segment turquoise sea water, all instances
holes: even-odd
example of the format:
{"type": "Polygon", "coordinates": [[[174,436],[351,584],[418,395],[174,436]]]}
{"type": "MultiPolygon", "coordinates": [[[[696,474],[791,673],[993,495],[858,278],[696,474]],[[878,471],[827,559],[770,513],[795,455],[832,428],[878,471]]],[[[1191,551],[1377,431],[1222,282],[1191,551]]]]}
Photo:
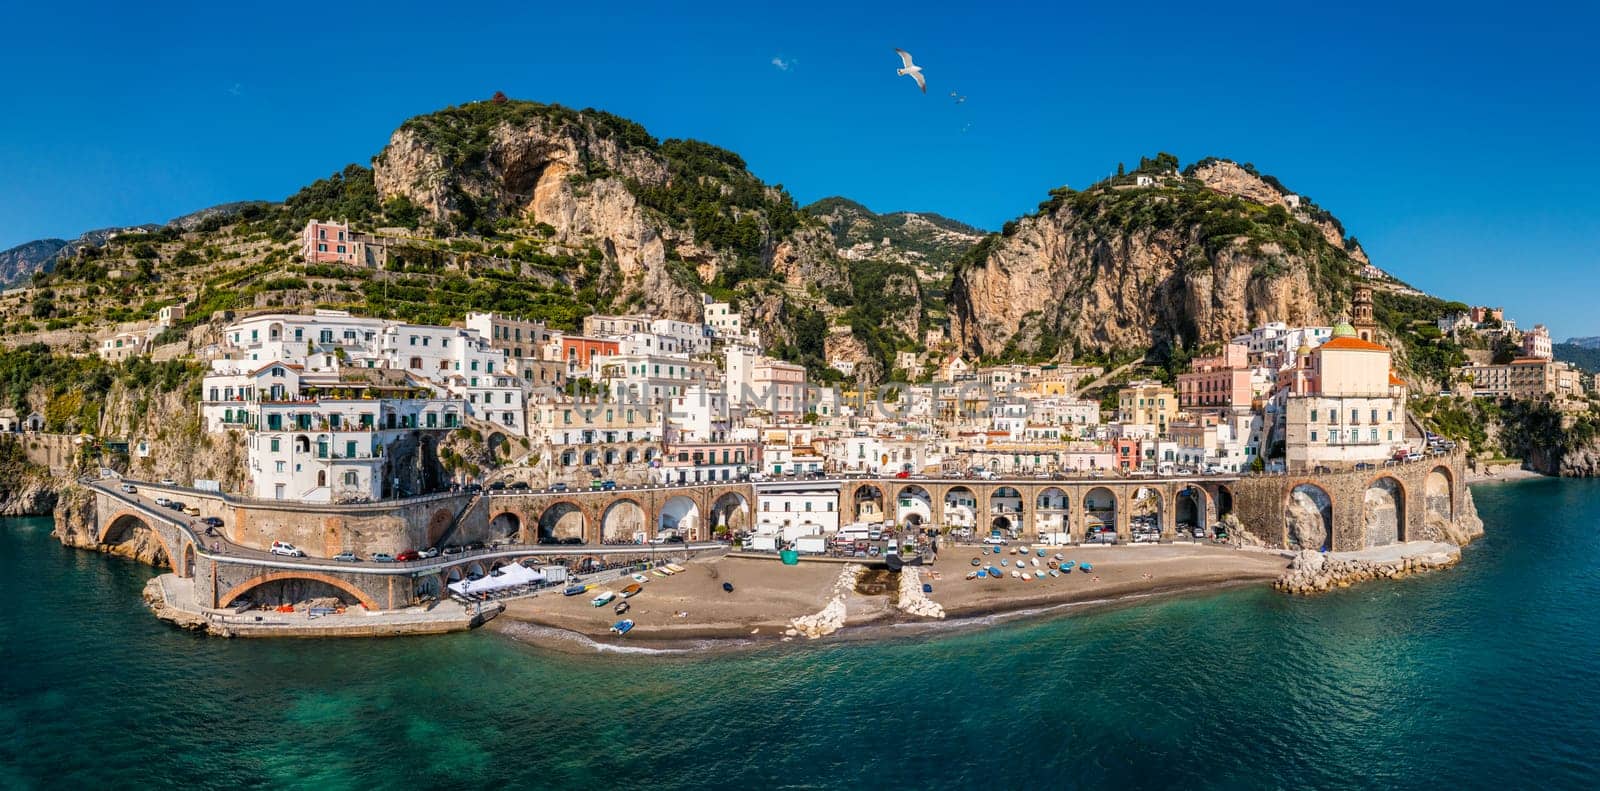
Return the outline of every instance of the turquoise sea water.
{"type": "Polygon", "coordinates": [[[44,518],[0,523],[0,788],[185,786],[235,788],[621,787],[876,787],[1595,788],[1600,777],[1600,482],[1534,481],[1475,490],[1489,533],[1452,571],[1301,600],[1251,588],[925,637],[679,657],[552,654],[488,633],[379,641],[309,642],[206,639],[171,629],[152,619],[138,599],[150,568],[57,545],[44,518]]]}

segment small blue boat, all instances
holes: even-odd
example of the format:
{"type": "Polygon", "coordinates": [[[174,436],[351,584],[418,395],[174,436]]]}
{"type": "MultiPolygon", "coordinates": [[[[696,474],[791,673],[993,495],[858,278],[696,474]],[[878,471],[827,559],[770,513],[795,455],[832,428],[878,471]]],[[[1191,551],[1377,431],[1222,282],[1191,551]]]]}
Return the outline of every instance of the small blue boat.
{"type": "Polygon", "coordinates": [[[1046,557],[1046,550],[1043,548],[1039,548],[1037,551],[1037,557],[1042,558],[1046,557]]]}
{"type": "Polygon", "coordinates": [[[1001,566],[1009,566],[1009,559],[1002,558],[1000,562],[1001,566]]]}
{"type": "Polygon", "coordinates": [[[1076,565],[1073,561],[1068,560],[1066,561],[1062,561],[1059,565],[1059,570],[1064,574],[1069,574],[1076,565]]]}
{"type": "Polygon", "coordinates": [[[977,578],[987,578],[988,574],[986,569],[980,569],[975,572],[977,578]]]}
{"type": "Polygon", "coordinates": [[[630,619],[624,619],[613,624],[610,630],[613,634],[623,635],[630,631],[634,626],[634,621],[630,619]]]}
{"type": "Polygon", "coordinates": [[[1086,572],[1091,572],[1093,569],[1092,564],[1085,562],[1080,565],[1081,571],[1086,572]]]}
{"type": "Polygon", "coordinates": [[[926,583],[922,585],[922,592],[926,594],[928,593],[932,593],[933,591],[931,584],[926,584],[926,583]]]}
{"type": "Polygon", "coordinates": [[[565,596],[574,596],[583,594],[587,589],[587,587],[583,585],[574,585],[567,588],[563,592],[565,596]]]}

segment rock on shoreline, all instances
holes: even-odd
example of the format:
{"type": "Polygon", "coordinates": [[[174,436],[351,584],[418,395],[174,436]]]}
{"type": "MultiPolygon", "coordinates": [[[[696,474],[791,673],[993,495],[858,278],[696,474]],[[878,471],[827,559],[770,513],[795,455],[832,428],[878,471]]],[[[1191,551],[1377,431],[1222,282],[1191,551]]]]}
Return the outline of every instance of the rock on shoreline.
{"type": "Polygon", "coordinates": [[[1378,579],[1402,579],[1412,574],[1454,566],[1460,559],[1460,552],[1434,552],[1384,560],[1330,557],[1313,550],[1304,550],[1295,555],[1284,574],[1272,584],[1275,589],[1292,594],[1309,595],[1347,587],[1355,583],[1378,579]]]}
{"type": "Polygon", "coordinates": [[[942,605],[929,598],[923,591],[919,572],[916,567],[905,567],[900,574],[899,584],[898,609],[910,615],[928,618],[942,619],[946,616],[942,605]]]}
{"type": "Polygon", "coordinates": [[[814,639],[834,633],[845,626],[846,612],[845,599],[853,591],[859,576],[864,570],[863,566],[853,563],[844,565],[834,586],[834,595],[822,610],[812,615],[794,618],[790,622],[790,629],[785,633],[790,636],[802,635],[809,639],[814,639]]]}
{"type": "Polygon", "coordinates": [[[13,485],[0,490],[0,517],[46,516],[50,514],[57,505],[58,496],[52,480],[44,476],[33,476],[17,482],[13,485]]]}

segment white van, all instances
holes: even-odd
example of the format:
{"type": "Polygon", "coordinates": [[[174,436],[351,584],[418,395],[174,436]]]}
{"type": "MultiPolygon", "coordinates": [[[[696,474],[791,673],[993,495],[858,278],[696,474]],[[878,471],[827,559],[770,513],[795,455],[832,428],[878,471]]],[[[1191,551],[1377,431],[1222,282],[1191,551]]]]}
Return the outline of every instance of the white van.
{"type": "Polygon", "coordinates": [[[289,543],[280,541],[274,541],[269,551],[274,555],[293,557],[306,557],[305,553],[289,543]]]}

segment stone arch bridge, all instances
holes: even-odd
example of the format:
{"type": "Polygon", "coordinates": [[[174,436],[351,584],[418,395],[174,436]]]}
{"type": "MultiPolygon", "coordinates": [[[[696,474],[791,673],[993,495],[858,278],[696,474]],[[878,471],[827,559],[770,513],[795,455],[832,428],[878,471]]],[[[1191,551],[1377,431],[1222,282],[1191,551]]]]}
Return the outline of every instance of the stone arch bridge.
{"type": "MultiPolygon", "coordinates": [[[[82,545],[118,548],[193,581],[202,600],[220,608],[269,585],[313,587],[375,609],[402,607],[440,591],[453,578],[533,556],[571,560],[664,551],[679,555],[718,548],[711,540],[722,526],[736,529],[749,525],[759,506],[759,488],[746,483],[632,487],[608,491],[453,494],[353,506],[323,506],[245,501],[220,495],[141,484],[138,495],[120,492],[115,481],[86,482],[92,501],[75,508],[57,510],[58,528],[82,545]],[[338,563],[328,558],[350,550],[362,556],[433,545],[431,541],[459,528],[462,536],[499,534],[511,543],[489,550],[410,563],[338,563]],[[189,517],[148,501],[157,492],[177,497],[225,521],[221,535],[199,533],[189,517]],[[266,552],[273,540],[290,540],[313,557],[283,558],[266,552]],[[640,545],[665,530],[676,531],[685,544],[640,545]],[[581,545],[540,545],[539,538],[580,540],[581,545]]],[[[1067,533],[1072,541],[1082,541],[1092,526],[1103,526],[1128,541],[1135,518],[1150,519],[1169,540],[1183,523],[1209,527],[1229,513],[1261,544],[1275,548],[1351,551],[1398,541],[1431,540],[1464,543],[1481,530],[1465,485],[1465,459],[1458,453],[1399,465],[1305,476],[1286,475],[992,480],[853,477],[824,480],[837,486],[841,522],[865,512],[906,524],[953,524],[962,514],[984,529],[1002,520],[1031,540],[1044,533],[1067,533]]]]}

